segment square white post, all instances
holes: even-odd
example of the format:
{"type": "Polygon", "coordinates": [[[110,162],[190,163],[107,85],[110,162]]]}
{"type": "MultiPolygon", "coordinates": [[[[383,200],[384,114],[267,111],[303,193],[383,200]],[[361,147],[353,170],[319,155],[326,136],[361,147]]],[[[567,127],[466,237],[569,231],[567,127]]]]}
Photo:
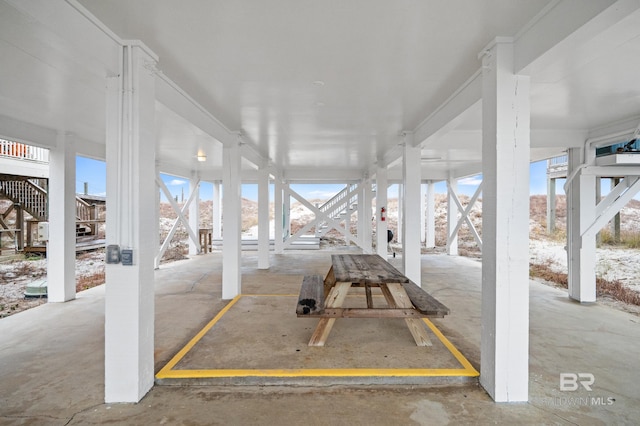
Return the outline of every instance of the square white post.
{"type": "MultiPolygon", "coordinates": [[[[595,234],[589,233],[583,236],[584,231],[595,221],[596,183],[596,175],[584,175],[579,172],[569,185],[567,196],[567,233],[568,277],[568,293],[570,298],[582,302],[596,302],[596,294],[595,265],[596,261],[596,241],[595,234]]],[[[579,148],[570,148],[568,152],[568,175],[570,176],[582,163],[583,150],[579,148]]]]}
{"type": "Polygon", "coordinates": [[[556,211],[556,179],[551,177],[547,176],[547,233],[552,235],[555,231],[556,211]]]}
{"type": "Polygon", "coordinates": [[[269,199],[269,171],[265,166],[259,170],[258,195],[258,269],[269,269],[269,199]]]}
{"type": "Polygon", "coordinates": [[[420,201],[421,205],[420,210],[420,237],[421,243],[426,243],[426,185],[423,183],[421,183],[420,188],[420,201]]]}
{"type": "Polygon", "coordinates": [[[459,211],[455,200],[457,189],[457,179],[451,176],[447,181],[447,225],[446,223],[447,231],[447,243],[446,250],[448,255],[454,256],[458,256],[458,235],[456,231],[456,227],[458,220],[459,211]]]}
{"type": "Polygon", "coordinates": [[[420,230],[421,207],[420,196],[421,191],[420,146],[413,146],[413,134],[409,132],[405,132],[404,136],[403,163],[403,217],[403,258],[404,274],[419,286],[421,285],[421,253],[420,230]]]}
{"type": "Polygon", "coordinates": [[[275,254],[284,254],[283,232],[284,223],[283,210],[283,188],[282,179],[276,175],[274,183],[274,248],[275,254]]]}
{"type": "Polygon", "coordinates": [[[106,232],[107,245],[131,250],[132,258],[131,264],[106,263],[105,321],[105,402],[138,402],[154,384],[154,258],[156,254],[157,231],[158,227],[151,218],[156,218],[155,147],[155,81],[154,68],[157,58],[139,45],[128,45],[123,47],[123,69],[120,76],[108,79],[106,134],[107,195],[106,232]]]}
{"type": "Polygon", "coordinates": [[[377,237],[376,246],[376,253],[386,260],[388,253],[388,240],[387,236],[388,232],[388,220],[387,189],[388,185],[387,178],[387,168],[378,166],[376,173],[376,210],[376,233],[377,237]],[[382,221],[381,216],[381,208],[385,208],[386,221],[382,221]]]}
{"type": "MultiPolygon", "coordinates": [[[[200,219],[200,198],[199,194],[200,186],[200,180],[197,173],[193,173],[189,181],[189,192],[190,196],[195,190],[195,194],[189,206],[189,225],[195,234],[199,239],[200,219]]],[[[200,253],[200,245],[195,242],[189,237],[189,255],[195,255],[200,253]]]]}
{"type": "Polygon", "coordinates": [[[528,76],[514,75],[514,50],[512,42],[499,39],[484,52],[482,72],[483,77],[482,96],[483,122],[483,228],[481,370],[480,383],[496,402],[528,401],[529,325],[529,260],[528,256],[529,226],[530,100],[529,90],[530,81],[528,76]]]}
{"type": "Polygon", "coordinates": [[[285,238],[291,238],[291,197],[287,191],[285,191],[289,189],[289,185],[286,181],[283,184],[283,190],[285,190],[284,194],[287,194],[283,199],[283,234],[285,238]]]}
{"type": "MultiPolygon", "coordinates": [[[[357,195],[357,209],[356,236],[361,245],[364,241],[364,226],[365,222],[364,219],[365,213],[364,190],[366,180],[361,180],[358,186],[357,195]]],[[[360,248],[362,248],[364,253],[364,245],[360,248]]]]}
{"type": "Polygon", "coordinates": [[[361,241],[363,245],[363,252],[367,254],[372,253],[372,235],[373,231],[372,224],[372,205],[373,201],[372,184],[371,179],[363,179],[363,200],[362,223],[362,237],[361,241]]]}
{"type": "Polygon", "coordinates": [[[241,181],[240,176],[241,164],[240,141],[234,141],[224,145],[223,151],[223,263],[222,286],[222,299],[232,299],[241,293],[241,221],[242,217],[241,202],[241,181]]]}
{"type": "Polygon", "coordinates": [[[396,241],[402,245],[403,239],[403,204],[404,206],[403,197],[403,187],[402,183],[398,183],[397,188],[397,201],[398,199],[397,207],[397,220],[396,241]]]}
{"type": "MultiPolygon", "coordinates": [[[[162,244],[160,236],[160,216],[161,198],[160,189],[156,185],[155,192],[155,211],[154,218],[153,222],[156,228],[154,233],[155,237],[154,244],[154,250],[157,256],[154,257],[154,269],[159,269],[160,265],[160,256],[158,256],[160,249],[162,244]]],[[[155,166],[154,176],[159,176],[159,165],[157,160],[155,166]]]]}
{"type": "Polygon", "coordinates": [[[49,162],[50,170],[49,186],[48,190],[49,198],[49,239],[47,247],[47,276],[48,302],[63,302],[75,299],[76,295],[75,270],[76,216],[75,190],[76,170],[76,159],[75,144],[72,136],[60,132],[57,137],[57,144],[55,148],[50,150],[49,162]]]}
{"type": "Polygon", "coordinates": [[[221,185],[220,181],[215,181],[213,184],[212,216],[212,238],[219,240],[222,238],[222,211],[221,204],[222,196],[221,185]]]}
{"type": "Polygon", "coordinates": [[[429,181],[426,185],[426,222],[426,227],[425,246],[428,248],[435,248],[435,182],[429,181]]]}

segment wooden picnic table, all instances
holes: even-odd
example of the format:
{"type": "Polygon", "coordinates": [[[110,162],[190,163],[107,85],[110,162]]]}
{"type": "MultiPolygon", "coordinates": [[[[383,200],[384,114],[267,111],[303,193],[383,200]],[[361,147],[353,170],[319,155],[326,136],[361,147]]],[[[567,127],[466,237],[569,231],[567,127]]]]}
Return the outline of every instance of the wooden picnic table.
{"type": "Polygon", "coordinates": [[[421,317],[442,317],[449,313],[449,309],[418,286],[378,255],[354,254],[332,255],[332,265],[324,281],[321,276],[306,276],[303,282],[296,311],[299,317],[318,317],[320,320],[309,342],[309,346],[324,346],[326,341],[337,318],[404,318],[417,346],[431,346],[426,327],[421,317]],[[351,287],[364,287],[366,300],[366,308],[342,307],[351,287]],[[379,288],[386,301],[387,307],[374,307],[371,288],[379,288]]]}

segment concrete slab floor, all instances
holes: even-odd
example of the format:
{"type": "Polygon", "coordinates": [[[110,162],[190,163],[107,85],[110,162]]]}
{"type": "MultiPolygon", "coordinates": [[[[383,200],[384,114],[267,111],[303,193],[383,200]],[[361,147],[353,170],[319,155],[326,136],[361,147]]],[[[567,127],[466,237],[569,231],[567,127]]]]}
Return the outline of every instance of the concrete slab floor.
{"type": "MultiPolygon", "coordinates": [[[[640,374],[637,367],[640,318],[598,304],[585,306],[569,301],[565,292],[531,281],[530,398],[528,403],[496,405],[478,385],[441,387],[397,386],[155,386],[139,404],[104,404],[104,288],[100,287],[80,293],[75,301],[62,304],[49,304],[0,320],[0,424],[242,424],[462,424],[636,424],[640,414],[640,374]],[[560,373],[588,373],[594,376],[593,390],[560,391],[560,373]]],[[[162,267],[156,274],[156,372],[227,303],[220,299],[221,255],[214,253],[162,267]]],[[[479,368],[480,318],[480,264],[470,259],[440,255],[426,255],[422,257],[423,286],[451,309],[451,314],[436,325],[475,366],[479,368]]],[[[257,257],[251,253],[243,254],[243,273],[247,291],[270,281],[271,274],[296,275],[325,272],[330,262],[330,252],[292,252],[271,257],[273,267],[268,271],[257,270],[257,257]]],[[[400,268],[401,258],[389,259],[400,268]]]]}

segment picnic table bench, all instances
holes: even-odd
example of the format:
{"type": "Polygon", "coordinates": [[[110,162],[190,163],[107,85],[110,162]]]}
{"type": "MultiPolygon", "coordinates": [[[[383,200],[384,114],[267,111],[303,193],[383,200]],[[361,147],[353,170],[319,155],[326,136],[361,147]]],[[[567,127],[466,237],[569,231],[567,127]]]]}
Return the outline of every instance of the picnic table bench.
{"type": "Polygon", "coordinates": [[[336,318],[404,318],[418,346],[430,346],[431,342],[426,332],[425,324],[419,319],[426,317],[443,317],[449,313],[448,308],[401,273],[378,255],[332,255],[332,266],[324,279],[319,275],[311,275],[305,276],[302,283],[296,311],[297,317],[306,317],[321,318],[309,342],[309,346],[324,346],[336,318]],[[367,307],[343,307],[344,301],[351,287],[364,287],[367,307]],[[379,288],[386,301],[387,307],[374,307],[371,287],[379,288]]]}

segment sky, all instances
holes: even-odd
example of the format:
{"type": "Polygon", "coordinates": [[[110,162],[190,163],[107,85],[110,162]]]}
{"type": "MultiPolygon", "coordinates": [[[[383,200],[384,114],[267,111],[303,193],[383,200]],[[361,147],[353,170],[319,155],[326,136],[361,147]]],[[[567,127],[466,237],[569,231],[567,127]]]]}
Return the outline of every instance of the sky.
{"type": "MultiPolygon", "coordinates": [[[[76,193],[84,193],[84,187],[86,182],[89,194],[102,196],[106,196],[106,164],[102,161],[95,160],[78,156],[76,160],[76,193]]],[[[291,185],[291,189],[298,193],[306,199],[327,199],[343,189],[345,185],[337,184],[315,184],[313,185],[291,185]]],[[[546,194],[546,160],[530,164],[530,194],[546,194]]],[[[162,179],[173,196],[177,196],[179,200],[188,198],[189,193],[188,180],[184,178],[161,174],[162,179]]],[[[458,194],[472,196],[481,180],[481,175],[464,178],[458,181],[458,194]]],[[[258,184],[244,184],[242,190],[242,197],[257,201],[258,184]]],[[[208,182],[202,182],[199,196],[203,200],[210,200],[213,196],[213,185],[208,182]]],[[[446,182],[438,182],[435,187],[436,193],[446,193],[446,182]]],[[[558,180],[556,194],[563,194],[562,186],[565,180],[558,180]]],[[[398,191],[392,186],[389,191],[389,197],[395,198],[394,193],[398,191]]],[[[607,189],[603,187],[603,195],[607,189]]],[[[166,201],[163,193],[162,199],[166,201]]]]}

